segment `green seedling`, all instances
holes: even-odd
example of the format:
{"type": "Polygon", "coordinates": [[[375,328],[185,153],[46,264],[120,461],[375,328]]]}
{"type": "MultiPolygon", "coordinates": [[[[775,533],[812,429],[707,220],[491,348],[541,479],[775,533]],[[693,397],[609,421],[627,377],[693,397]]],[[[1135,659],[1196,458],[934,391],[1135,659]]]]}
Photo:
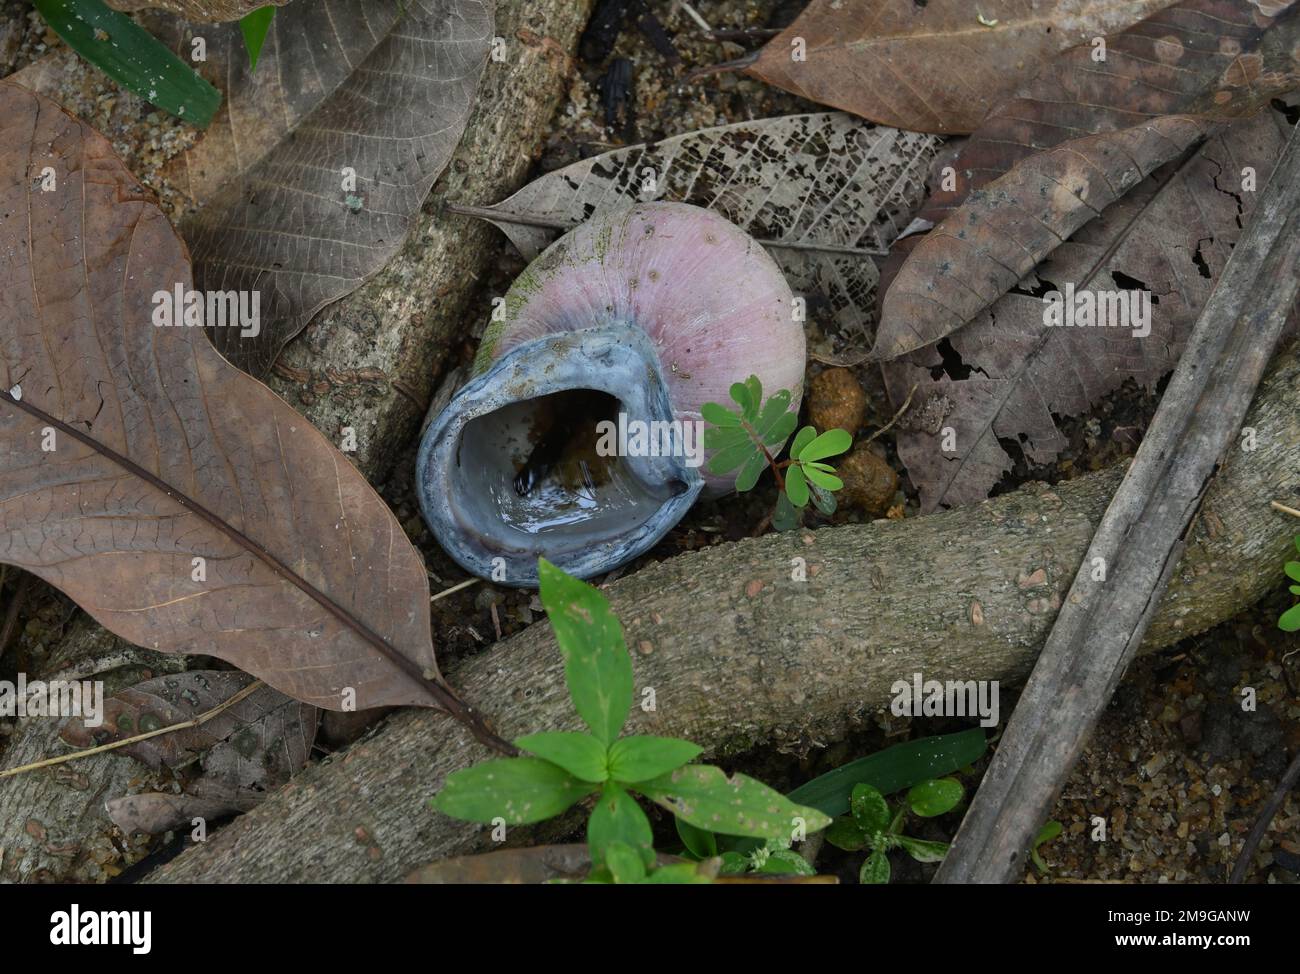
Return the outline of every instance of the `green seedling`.
{"type": "Polygon", "coordinates": [[[634,796],[638,794],[672,812],[678,820],[701,830],[762,840],[787,840],[826,828],[832,819],[818,810],[796,804],[764,784],[742,774],[727,775],[718,767],[691,763],[703,749],[689,741],[648,735],[620,736],[634,700],[634,673],[621,626],[601,592],[541,559],[539,563],[540,595],[563,659],[565,678],[574,706],[588,731],[551,731],[521,737],[513,743],[528,756],[492,760],[451,774],[431,805],[448,816],[491,825],[524,825],[556,816],[590,795],[598,795],[587,822],[587,840],[593,867],[587,881],[610,883],[707,882],[694,861],[657,867],[650,820],[634,796]]]}
{"type": "Polygon", "coordinates": [[[859,879],[862,884],[884,884],[889,882],[891,869],[887,853],[900,847],[918,862],[941,862],[949,847],[947,843],[918,839],[902,833],[909,812],[922,817],[934,817],[952,810],[963,800],[965,790],[956,779],[944,778],[925,781],[913,786],[902,801],[892,807],[878,789],[865,783],[856,785],[852,792],[849,815],[835,819],[826,833],[826,841],[840,849],[852,852],[866,849],[868,854],[860,869],[859,879]]]}
{"type": "Polygon", "coordinates": [[[827,516],[837,509],[834,493],[845,486],[826,459],[843,454],[852,446],[852,434],[839,428],[820,433],[811,425],[794,432],[798,422],[797,413],[789,408],[794,396],[790,390],[779,390],[764,402],[761,381],[752,374],[746,381],[733,384],[728,392],[738,411],[713,402],[702,404],[701,414],[709,426],[704,432],[704,448],[715,451],[707,467],[712,474],[727,474],[737,470],[735,488],[742,493],[753,489],[765,468],[773,471],[779,492],[771,523],[779,530],[789,530],[802,523],[804,511],[810,503],[827,516]],[[777,460],[791,434],[795,434],[787,459],[777,460]]]}

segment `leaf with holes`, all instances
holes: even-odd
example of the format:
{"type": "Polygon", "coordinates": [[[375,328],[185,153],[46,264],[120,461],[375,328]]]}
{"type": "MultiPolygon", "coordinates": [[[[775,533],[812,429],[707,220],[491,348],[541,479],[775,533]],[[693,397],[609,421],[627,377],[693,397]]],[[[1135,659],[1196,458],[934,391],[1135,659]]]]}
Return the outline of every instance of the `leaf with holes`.
{"type": "Polygon", "coordinates": [[[128,173],[105,139],[42,97],[0,81],[0,124],[8,135],[0,149],[4,170],[18,175],[0,190],[0,290],[6,298],[0,316],[0,561],[26,569],[66,593],[106,628],[129,641],[163,652],[211,655],[228,661],[296,699],[333,710],[391,705],[444,705],[460,711],[455,696],[424,674],[436,674],[425,568],[391,511],[341,453],[276,395],[223,360],[198,328],[153,326],[154,310],[192,282],[185,248],[145,189],[128,173]],[[51,167],[57,191],[41,192],[44,168],[51,167]]]}
{"type": "Polygon", "coordinates": [[[992,113],[955,157],[953,182],[932,195],[917,219],[937,224],[928,234],[902,240],[885,273],[898,269],[884,297],[874,356],[886,360],[937,341],[970,321],[1012,287],[1059,244],[1162,165],[1176,159],[1226,122],[1255,115],[1274,97],[1300,83],[1300,5],[1293,4],[1274,19],[1261,16],[1251,0],[1185,0],[1104,41],[1105,60],[1097,61],[1098,46],[1088,43],[1061,54],[1040,75],[992,113]]]}
{"type": "Polygon", "coordinates": [[[874,334],[876,270],[872,257],[882,255],[909,220],[923,193],[923,181],[941,141],[931,136],[874,126],[841,113],[819,113],[741,122],[611,151],[541,176],[509,198],[492,206],[449,205],[447,209],[492,221],[530,261],[562,233],[587,220],[650,198],[683,202],[715,210],[762,243],[783,270],[793,290],[807,298],[809,319],[817,322],[825,337],[811,336],[814,357],[835,360],[845,354],[845,344],[864,349],[874,334]]]}
{"type": "Polygon", "coordinates": [[[1060,50],[1132,24],[1170,1],[1162,0],[984,0],[974,5],[967,0],[811,0],[798,19],[761,50],[746,73],[810,100],[840,108],[880,123],[913,130],[948,134],[972,132],[988,111],[1060,50]]]}
{"type": "Polygon", "coordinates": [[[1031,468],[1053,461],[1068,443],[1056,424],[1059,418],[1079,415],[1129,380],[1150,391],[1170,372],[1258,196],[1238,189],[1241,171],[1253,168],[1262,187],[1279,156],[1288,127],[1282,112],[1271,110],[1236,124],[1181,160],[1166,165],[1075,233],[1014,290],[999,299],[974,322],[937,343],[884,365],[889,396],[899,407],[915,384],[913,408],[900,419],[897,450],[921,496],[923,510],[978,502],[1021,460],[1031,468]],[[1101,292],[1124,309],[1128,327],[1051,327],[1047,323],[1069,294],[1077,304],[1081,292],[1101,292]]]}

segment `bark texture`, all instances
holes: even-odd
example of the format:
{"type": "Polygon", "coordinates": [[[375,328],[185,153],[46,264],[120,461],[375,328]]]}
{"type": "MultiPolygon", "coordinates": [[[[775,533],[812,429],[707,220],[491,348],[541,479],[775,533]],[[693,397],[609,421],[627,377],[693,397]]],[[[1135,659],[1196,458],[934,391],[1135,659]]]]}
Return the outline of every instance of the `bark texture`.
{"type": "MultiPolygon", "coordinates": [[[[710,548],[646,567],[607,589],[633,650],[638,700],[654,689],[655,710],[634,709],[631,730],[691,738],[718,757],[768,741],[785,748],[836,738],[852,718],[888,702],[891,683],[919,671],[927,677],[1019,681],[1026,677],[1123,472],[1112,468],[1053,488],[1033,484],[983,504],[915,519],[776,535],[710,548]],[[797,557],[807,564],[807,582],[791,580],[797,557]]],[[[306,771],[261,806],[152,874],[151,881],[397,881],[425,862],[488,847],[488,829],[439,816],[426,805],[448,773],[489,756],[463,728],[437,713],[404,711],[351,749],[306,771]]],[[[1142,648],[1152,651],[1211,627],[1277,586],[1294,527],[1267,504],[1275,498],[1294,503],[1300,450],[1300,365],[1293,350],[1277,358],[1246,421],[1258,433],[1255,451],[1234,451],[1213,484],[1142,648]]],[[[548,625],[537,625],[447,672],[450,683],[497,722],[503,736],[576,726],[548,625]]]]}

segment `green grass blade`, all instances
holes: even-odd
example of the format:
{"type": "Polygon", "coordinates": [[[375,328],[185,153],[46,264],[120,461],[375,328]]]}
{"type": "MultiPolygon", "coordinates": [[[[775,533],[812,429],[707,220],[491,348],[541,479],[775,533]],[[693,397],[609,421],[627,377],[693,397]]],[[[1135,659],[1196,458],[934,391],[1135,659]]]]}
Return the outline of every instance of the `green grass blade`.
{"type": "Polygon", "coordinates": [[[254,10],[240,20],[240,26],[250,61],[250,71],[255,71],[259,56],[277,8],[269,5],[254,10]]]}
{"type": "Polygon", "coordinates": [[[75,51],[119,84],[167,112],[201,128],[209,125],[221,102],[221,93],[126,15],[109,9],[101,0],[34,0],[34,4],[49,26],[75,51]]]}
{"type": "Polygon", "coordinates": [[[986,751],[984,730],[977,728],[952,734],[923,738],[900,744],[841,766],[791,791],[787,796],[791,801],[817,809],[835,818],[848,812],[852,788],[859,783],[870,784],[882,794],[892,794],[931,778],[947,775],[975,761],[986,751]]]}

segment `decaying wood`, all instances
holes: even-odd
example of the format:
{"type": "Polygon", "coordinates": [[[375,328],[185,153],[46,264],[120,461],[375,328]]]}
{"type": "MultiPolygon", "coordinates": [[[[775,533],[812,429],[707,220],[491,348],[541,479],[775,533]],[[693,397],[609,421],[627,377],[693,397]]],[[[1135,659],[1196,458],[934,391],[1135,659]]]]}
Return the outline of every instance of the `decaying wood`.
{"type": "Polygon", "coordinates": [[[989,768],[935,879],[939,883],[1012,882],[1024,872],[1029,848],[1145,634],[1184,547],[1184,537],[1218,468],[1237,463],[1243,420],[1300,287],[1300,136],[1294,132],[1200,318],[1135,458],[1101,522],[989,768]]]}
{"type": "MultiPolygon", "coordinates": [[[[633,651],[638,692],[654,687],[656,710],[633,709],[632,731],[690,737],[721,757],[768,741],[783,749],[836,740],[863,711],[887,704],[892,682],[922,671],[927,678],[1023,680],[1123,472],[1116,468],[1050,488],[1035,484],[979,505],[915,519],[766,536],[683,555],[642,569],[607,588],[633,651]],[[791,582],[792,559],[806,561],[808,582],[791,582]]],[[[154,873],[155,881],[395,881],[428,861],[490,847],[489,830],[442,817],[427,807],[447,773],[490,756],[441,714],[403,711],[349,750],[305,771],[253,811],[154,873]]],[[[1295,502],[1294,456],[1300,440],[1300,363],[1293,352],[1279,357],[1247,420],[1259,433],[1259,449],[1235,458],[1215,481],[1145,643],[1147,650],[1163,647],[1224,620],[1277,586],[1293,526],[1268,501],[1295,502]]],[[[548,626],[540,624],[448,670],[449,681],[492,716],[504,737],[546,729],[577,728],[548,626]]]]}
{"type": "MultiPolygon", "coordinates": [[[[572,69],[568,56],[589,14],[591,0],[532,0],[498,4],[495,30],[506,42],[506,60],[488,62],[474,111],[460,145],[403,249],[378,276],[320,315],[299,339],[288,346],[268,384],[338,444],[345,426],[356,430],[357,452],[350,457],[372,482],[383,481],[397,453],[411,443],[446,355],[487,319],[487,298],[479,294],[479,275],[501,244],[497,230],[470,219],[437,216],[440,199],[498,198],[519,187],[543,141],[572,69]]],[[[123,865],[103,807],[104,799],[124,794],[140,766],[111,754],[79,764],[21,776],[0,784],[0,880],[103,880],[123,865]]],[[[80,613],[59,646],[59,661],[42,675],[122,652],[123,646],[80,613]]],[[[4,766],[27,763],[62,752],[57,721],[36,718],[20,721],[5,749],[4,766]]],[[[123,684],[115,672],[106,693],[144,678],[138,670],[123,684]]],[[[182,661],[157,657],[160,669],[182,661]]]]}

